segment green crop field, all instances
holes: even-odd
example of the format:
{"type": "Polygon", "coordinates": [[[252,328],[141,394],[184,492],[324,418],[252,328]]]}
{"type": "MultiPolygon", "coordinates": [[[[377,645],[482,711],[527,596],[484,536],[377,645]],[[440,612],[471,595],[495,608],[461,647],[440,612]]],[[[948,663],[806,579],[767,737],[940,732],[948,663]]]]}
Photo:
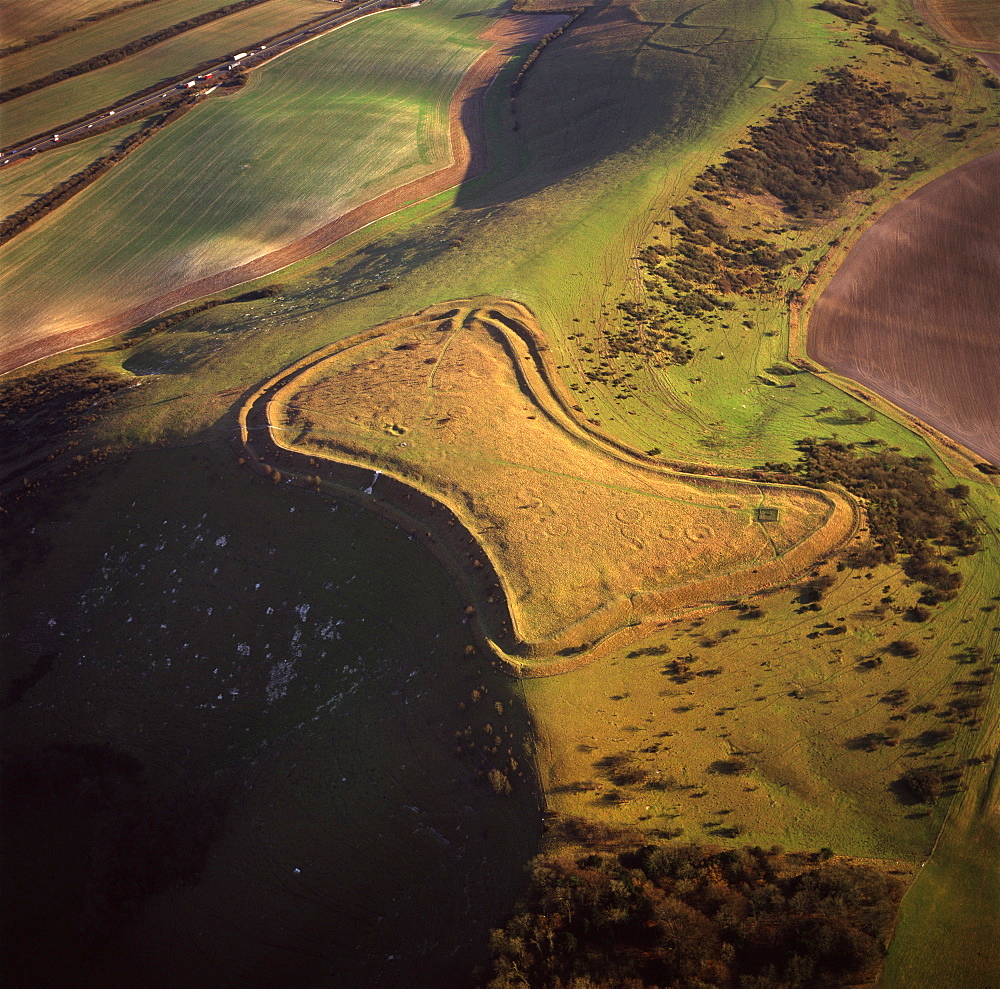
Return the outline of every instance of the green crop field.
{"type": "Polygon", "coordinates": [[[161,0],[114,16],[22,52],[10,55],[1,62],[3,88],[12,88],[107,51],[179,22],[216,9],[222,5],[216,0],[161,0]]]}
{"type": "MultiPolygon", "coordinates": [[[[329,958],[320,944],[333,926],[346,932],[332,953],[371,954],[357,905],[371,900],[390,947],[355,979],[394,984],[396,959],[419,956],[401,905],[428,876],[420,857],[432,846],[434,876],[462,874],[472,859],[517,889],[509,871],[533,852],[538,818],[523,771],[530,761],[550,810],[639,828],[646,836],[860,856],[912,878],[881,984],[888,988],[952,984],[986,989],[995,978],[995,831],[1000,520],[996,480],[900,410],[834,376],[802,367],[810,305],[865,226],[927,179],[997,147],[1000,107],[981,67],[953,57],[901,1],[879,4],[879,24],[944,54],[957,78],[864,41],[859,27],[793,0],[715,3],[696,8],[671,0],[592,9],[541,53],[512,104],[506,92],[515,64],[492,87],[488,115],[492,167],[479,179],[383,220],[249,288],[282,283],[274,296],[221,307],[78,352],[137,387],[109,397],[77,442],[137,453],[45,494],[41,462],[17,511],[19,582],[6,582],[17,626],[35,632],[18,646],[16,678],[56,649],[59,657],[8,713],[9,730],[28,743],[96,736],[143,757],[165,746],[156,786],[169,787],[189,761],[227,783],[231,822],[207,853],[205,878],[190,891],[152,899],[138,937],[118,934],[105,984],[142,969],[138,948],[178,917],[182,936],[229,904],[224,889],[250,860],[245,930],[287,924],[297,937],[244,963],[245,943],[227,929],[202,966],[182,971],[157,947],[175,981],[237,970],[266,983],[289,949],[305,957],[303,981],[322,984],[329,958]],[[582,419],[637,450],[723,469],[795,461],[806,436],[921,458],[983,538],[983,549],[954,559],[964,583],[953,598],[924,608],[920,581],[898,563],[816,569],[831,584],[816,602],[798,585],[682,616],[568,674],[518,682],[500,677],[471,650],[463,606],[442,570],[403,532],[326,495],[254,477],[231,448],[240,407],[254,390],[311,352],[449,299],[508,298],[529,309],[582,419]],[[695,189],[701,175],[776,110],[800,111],[824,69],[842,65],[903,90],[925,105],[892,125],[888,146],[858,153],[880,181],[823,213],[794,217],[769,196],[695,189]],[[618,346],[635,310],[665,297],[641,255],[684,243],[673,208],[692,198],[721,219],[727,235],[803,252],[758,294],[731,295],[732,308],[663,317],[692,351],[683,364],[618,346]],[[475,853],[460,859],[441,841],[469,815],[487,815],[475,853]],[[901,781],[907,768],[931,766],[944,777],[941,798],[925,805],[901,781]],[[335,655],[322,630],[349,596],[350,656],[335,655]],[[96,634],[85,655],[50,642],[63,615],[96,634]],[[267,685],[285,686],[277,649],[302,650],[286,695],[267,705],[267,685]],[[385,852],[382,883],[357,867],[370,843],[385,852]],[[437,778],[454,800],[410,791],[413,765],[430,793],[437,778]],[[336,694],[344,717],[327,722],[319,708],[336,694]],[[259,920],[260,880],[279,891],[259,920]],[[303,894],[309,872],[302,853],[315,854],[319,879],[303,894]],[[131,618],[126,656],[113,623],[131,618]],[[502,779],[513,773],[515,806],[504,804],[502,779]],[[192,629],[177,637],[175,598],[192,629]],[[537,752],[522,747],[530,718],[537,752]]],[[[160,265],[193,278],[221,242],[233,254],[292,236],[319,196],[324,208],[355,194],[362,103],[391,115],[390,158],[374,189],[421,164],[422,125],[440,154],[446,96],[479,49],[472,41],[489,22],[466,3],[381,15],[283,58],[239,95],[198,108],[45,223],[0,251],[12,313],[37,310],[39,325],[85,322],[101,297],[152,284],[160,265]],[[195,206],[156,225],[157,210],[186,197],[195,206]],[[17,274],[43,268],[44,283],[17,274]]],[[[497,917],[474,896],[464,913],[443,895],[416,939],[449,916],[475,920],[469,938],[497,917]]],[[[500,415],[486,386],[469,404],[485,424],[500,415]]],[[[58,466],[77,451],[57,432],[50,443],[58,466]]],[[[555,573],[562,559],[548,541],[539,565],[555,573]]],[[[361,385],[339,396],[368,401],[361,385]]]]}
{"type": "Polygon", "coordinates": [[[138,124],[134,127],[125,127],[34,157],[12,168],[7,168],[0,172],[0,200],[3,204],[5,214],[15,212],[106,153],[142,125],[138,124]]]}
{"type": "Polygon", "coordinates": [[[18,238],[0,254],[7,288],[5,330],[10,341],[45,328],[83,324],[129,303],[161,294],[180,282],[212,274],[272,250],[385,190],[448,163],[447,111],[453,89],[482,48],[469,44],[484,27],[478,19],[452,20],[463,8],[455,2],[417,10],[396,11],[376,16],[298,48],[258,74],[246,91],[224,99],[212,99],[147,145],[43,225],[18,238]],[[441,27],[464,32],[462,45],[448,39],[441,27]],[[404,63],[397,56],[405,38],[410,51],[404,63]],[[35,278],[18,274],[41,264],[35,278]],[[86,256],[73,246],[87,244],[86,256]]]}
{"type": "Polygon", "coordinates": [[[108,105],[164,79],[170,79],[207,60],[225,57],[240,46],[293,27],[329,8],[319,0],[273,0],[269,3],[221,19],[175,37],[116,64],[57,83],[4,104],[3,114],[5,141],[14,143],[85,115],[89,111],[108,105]]]}

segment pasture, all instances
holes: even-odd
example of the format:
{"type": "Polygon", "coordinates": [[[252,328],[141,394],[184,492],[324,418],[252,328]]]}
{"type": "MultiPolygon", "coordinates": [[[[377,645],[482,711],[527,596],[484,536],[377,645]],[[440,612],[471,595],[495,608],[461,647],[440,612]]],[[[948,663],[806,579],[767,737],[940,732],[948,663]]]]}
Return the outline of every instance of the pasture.
{"type": "Polygon", "coordinates": [[[107,800],[131,807],[147,790],[157,808],[126,834],[84,801],[73,815],[38,815],[39,796],[5,794],[4,889],[22,905],[3,925],[5,968],[10,977],[40,985],[282,981],[290,964],[307,983],[372,985],[407,977],[429,985],[461,985],[472,965],[485,957],[487,928],[510,908],[540,831],[525,711],[509,680],[466,651],[471,641],[462,608],[447,575],[426,551],[365,511],[255,479],[219,443],[142,453],[91,470],[78,478],[69,504],[52,488],[16,505],[4,552],[4,760],[30,782],[30,766],[74,745],[119,753],[143,764],[145,787],[134,794],[109,771],[97,777],[107,800]],[[507,737],[500,755],[459,756],[454,735],[491,723],[507,737]],[[131,894],[116,890],[104,840],[141,880],[131,894]],[[201,880],[193,885],[165,882],[159,872],[201,860],[201,880]],[[493,765],[505,769],[514,791],[496,797],[480,774],[493,765]],[[90,938],[82,937],[73,912],[82,909],[91,917],[90,938]],[[173,496],[179,483],[191,494],[180,502],[173,496]]]}
{"type": "Polygon", "coordinates": [[[984,619],[981,603],[999,590],[989,571],[998,555],[994,544],[987,560],[979,562],[960,598],[924,623],[911,620],[918,590],[895,568],[840,572],[814,612],[802,606],[798,590],[783,590],[747,600],[763,614],[727,608],[674,622],[665,629],[563,678],[525,681],[525,694],[540,730],[544,783],[552,806],[565,813],[639,827],[653,834],[738,846],[748,843],[816,851],[825,845],[840,854],[918,863],[930,853],[948,803],[928,809],[909,798],[897,781],[908,767],[937,759],[958,769],[976,751],[992,751],[987,726],[938,737],[942,713],[972,672],[969,655],[993,656],[999,638],[995,612],[984,619]],[[916,657],[894,656],[888,644],[904,637],[920,647],[916,657]]]}

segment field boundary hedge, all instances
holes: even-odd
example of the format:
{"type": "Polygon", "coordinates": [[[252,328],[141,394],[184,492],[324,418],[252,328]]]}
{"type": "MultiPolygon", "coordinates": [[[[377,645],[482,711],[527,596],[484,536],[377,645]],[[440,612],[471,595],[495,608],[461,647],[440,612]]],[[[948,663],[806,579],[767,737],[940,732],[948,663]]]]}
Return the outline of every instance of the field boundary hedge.
{"type": "Polygon", "coordinates": [[[516,2],[513,9],[518,13],[556,15],[560,14],[569,15],[569,19],[561,26],[544,36],[524,61],[510,85],[510,95],[511,101],[515,98],[528,71],[534,64],[548,45],[559,37],[575,23],[585,13],[586,7],[576,7],[557,10],[531,11],[518,10],[518,6],[516,2]]]}

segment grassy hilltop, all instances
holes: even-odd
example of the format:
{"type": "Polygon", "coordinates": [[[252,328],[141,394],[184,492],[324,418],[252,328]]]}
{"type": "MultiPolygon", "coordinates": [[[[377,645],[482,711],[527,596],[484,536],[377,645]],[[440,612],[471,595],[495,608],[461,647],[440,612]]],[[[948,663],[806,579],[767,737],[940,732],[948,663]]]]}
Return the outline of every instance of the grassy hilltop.
{"type": "MultiPolygon", "coordinates": [[[[853,241],[889,206],[932,177],[997,147],[1000,106],[983,66],[951,52],[902,1],[878,0],[877,25],[932,53],[933,62],[869,40],[865,24],[790,0],[722,0],[706,5],[601,0],[547,46],[509,96],[524,50],[489,89],[489,170],[479,178],[405,209],[270,277],[147,322],[123,335],[8,375],[5,504],[11,530],[4,598],[9,748],[21,789],[13,826],[28,840],[46,807],[78,799],[95,849],[116,826],[72,782],[95,778],[132,815],[154,794],[171,797],[133,852],[144,863],[171,829],[179,836],[141,889],[95,900],[82,873],[56,926],[73,931],[74,911],[91,911],[102,934],[85,971],[94,978],[125,978],[145,937],[169,981],[212,969],[267,980],[295,951],[307,979],[336,984],[338,959],[359,958],[355,978],[401,980],[410,964],[438,984],[460,984],[524,884],[518,868],[538,849],[538,786],[554,820],[584,819],[596,832],[551,829],[549,849],[613,827],[635,843],[770,847],[860,860],[909,882],[881,984],[985,986],[995,969],[995,858],[999,517],[996,481],[965,452],[892,405],[809,362],[808,311],[853,241]],[[499,532],[480,537],[490,558],[516,557],[533,634],[543,636],[662,576],[641,525],[579,495],[594,438],[640,454],[629,485],[647,469],[741,474],[718,490],[820,490],[867,505],[866,522],[849,553],[788,577],[711,594],[558,676],[511,680],[475,631],[479,591],[408,535],[438,539],[448,521],[398,528],[354,507],[372,476],[298,485],[280,460],[258,476],[235,447],[238,413],[255,391],[308,354],[348,342],[353,361],[295,381],[280,421],[320,474],[324,453],[415,479],[474,532],[496,515],[499,532]],[[484,333],[434,379],[451,336],[399,337],[404,349],[366,349],[349,338],[450,300],[508,300],[532,314],[566,405],[548,409],[529,356],[484,333]],[[229,910],[241,890],[243,933],[227,932],[195,969],[161,937],[168,915],[189,931],[229,910]],[[65,789],[46,793],[37,780],[62,759],[65,789]],[[106,744],[143,764],[140,770],[79,747],[106,744]],[[535,485],[510,478],[539,471],[535,453],[560,467],[535,485]],[[258,923],[281,933],[248,953],[258,923]],[[518,530],[521,504],[547,537],[518,530]],[[592,571],[586,595],[573,596],[575,573],[592,571]],[[435,907],[414,892],[432,885],[435,907]]],[[[348,208],[446,157],[447,102],[495,16],[461,0],[435,1],[334,32],[256,73],[243,91],[202,105],[0,252],[12,333],[85,323],[101,302],[204,273],[217,257],[240,258],[303,232],[332,201],[348,208]]],[[[87,158],[69,148],[4,175],[11,191],[57,180],[87,158]]],[[[670,562],[685,577],[702,576],[734,547],[724,538],[670,562]]],[[[41,867],[55,874],[74,858],[57,831],[37,834],[41,867]]],[[[6,870],[26,890],[36,875],[14,861],[6,870]]],[[[39,896],[26,915],[44,919],[51,906],[39,896]]],[[[112,886],[109,864],[90,878],[112,886]]]]}

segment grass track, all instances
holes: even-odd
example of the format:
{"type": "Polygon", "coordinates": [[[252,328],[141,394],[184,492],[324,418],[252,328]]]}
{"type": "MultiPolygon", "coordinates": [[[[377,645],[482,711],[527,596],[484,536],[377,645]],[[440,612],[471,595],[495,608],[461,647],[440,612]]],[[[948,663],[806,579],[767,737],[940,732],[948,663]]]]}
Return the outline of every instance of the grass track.
{"type": "Polygon", "coordinates": [[[119,63],[69,79],[21,97],[2,106],[6,143],[13,143],[84,115],[94,108],[108,105],[161,80],[171,78],[206,60],[223,57],[242,45],[294,26],[330,8],[320,0],[274,0],[268,3],[203,26],[159,44],[119,63]]]}

